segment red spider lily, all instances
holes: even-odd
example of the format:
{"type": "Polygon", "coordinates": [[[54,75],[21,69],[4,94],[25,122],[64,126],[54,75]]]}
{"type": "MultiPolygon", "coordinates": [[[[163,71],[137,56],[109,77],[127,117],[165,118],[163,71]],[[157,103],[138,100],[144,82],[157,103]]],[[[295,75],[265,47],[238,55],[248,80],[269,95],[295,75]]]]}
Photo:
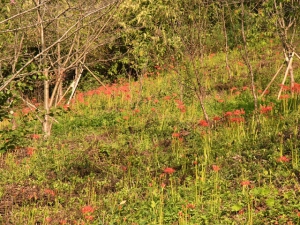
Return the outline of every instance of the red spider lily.
{"type": "Polygon", "coordinates": [[[219,103],[223,103],[225,101],[223,99],[219,99],[217,100],[219,103]]]}
{"type": "Polygon", "coordinates": [[[93,221],[94,220],[94,216],[90,215],[85,215],[85,219],[89,221],[93,221]]]}
{"type": "Polygon", "coordinates": [[[65,219],[61,220],[60,220],[59,224],[63,225],[66,224],[67,224],[67,220],[63,220],[65,219]]]}
{"type": "Polygon", "coordinates": [[[172,173],[176,172],[176,170],[170,167],[164,169],[164,173],[168,174],[172,174],[172,173]]]}
{"type": "Polygon", "coordinates": [[[186,108],[184,108],[180,109],[181,112],[184,113],[186,112],[186,108]]]}
{"type": "Polygon", "coordinates": [[[161,186],[163,188],[165,188],[166,184],[164,183],[162,183],[161,186]]]}
{"type": "Polygon", "coordinates": [[[40,139],[40,135],[38,134],[33,134],[32,133],[31,138],[36,140],[40,139]]]}
{"type": "Polygon", "coordinates": [[[155,104],[159,102],[159,100],[158,99],[154,99],[154,101],[153,101],[155,104]]]}
{"type": "Polygon", "coordinates": [[[175,102],[179,105],[184,105],[184,103],[180,100],[176,99],[175,102]]]}
{"type": "Polygon", "coordinates": [[[64,110],[70,110],[70,106],[67,104],[66,103],[63,107],[64,110]]]}
{"type": "Polygon", "coordinates": [[[122,166],[120,167],[122,171],[123,170],[125,173],[127,171],[127,167],[125,166],[122,166]]]}
{"type": "Polygon", "coordinates": [[[213,119],[214,121],[218,121],[222,119],[218,116],[217,116],[213,117],[213,119]]]}
{"type": "Polygon", "coordinates": [[[272,106],[261,106],[260,112],[261,114],[265,114],[271,111],[272,111],[272,106]]]}
{"type": "Polygon", "coordinates": [[[119,90],[124,93],[130,92],[129,86],[123,86],[119,87],[119,90]]]}
{"type": "Polygon", "coordinates": [[[239,61],[236,63],[240,66],[244,66],[244,63],[243,63],[239,61]]]}
{"type": "Polygon", "coordinates": [[[234,123],[241,123],[245,121],[245,119],[241,117],[233,117],[235,118],[230,118],[230,121],[234,123]]]}
{"type": "Polygon", "coordinates": [[[181,136],[180,133],[174,132],[172,135],[172,137],[177,138],[175,137],[180,137],[181,136]]]}
{"type": "Polygon", "coordinates": [[[158,70],[159,70],[163,69],[158,65],[153,66],[158,70]]]}
{"type": "Polygon", "coordinates": [[[278,158],[277,161],[278,162],[288,162],[291,160],[286,156],[282,156],[278,158]]]}
{"type": "Polygon", "coordinates": [[[185,109],[185,105],[179,104],[181,105],[177,105],[177,106],[181,111],[181,109],[185,109]]]}
{"type": "Polygon", "coordinates": [[[233,87],[229,90],[232,92],[238,89],[236,88],[238,87],[233,87]]]}
{"type": "Polygon", "coordinates": [[[164,99],[165,100],[167,101],[171,99],[171,97],[169,96],[165,96],[164,99]]]}
{"type": "Polygon", "coordinates": [[[129,120],[129,116],[123,116],[124,121],[125,120],[129,120]]]}
{"type": "Polygon", "coordinates": [[[95,208],[89,205],[85,205],[87,206],[83,206],[81,209],[82,214],[86,214],[93,213],[95,210],[95,208]]]}
{"type": "Polygon", "coordinates": [[[300,93],[300,84],[296,83],[295,82],[292,88],[292,91],[298,93],[300,93]]]}
{"type": "Polygon", "coordinates": [[[77,94],[76,99],[77,101],[83,103],[84,101],[84,93],[81,92],[77,94]]]}
{"type": "Polygon", "coordinates": [[[188,203],[186,207],[188,208],[186,209],[193,209],[197,206],[194,205],[196,204],[188,203]]]}
{"type": "Polygon", "coordinates": [[[129,94],[127,94],[125,98],[126,100],[130,100],[131,99],[131,95],[129,94]]]}
{"type": "Polygon", "coordinates": [[[289,97],[289,95],[287,94],[283,95],[282,96],[281,94],[280,99],[288,99],[289,97]]]}
{"type": "Polygon", "coordinates": [[[92,96],[96,93],[95,92],[94,90],[89,90],[91,91],[88,91],[84,94],[87,96],[92,96]]]}
{"type": "Polygon", "coordinates": [[[34,110],[30,109],[32,108],[26,107],[22,109],[22,113],[25,115],[31,112],[32,111],[34,110]]]}
{"type": "Polygon", "coordinates": [[[200,126],[207,127],[209,126],[209,123],[205,120],[200,120],[199,123],[200,126]]]}
{"type": "Polygon", "coordinates": [[[216,165],[212,165],[212,167],[213,171],[218,172],[220,169],[220,167],[216,165]]]}
{"type": "Polygon", "coordinates": [[[241,88],[243,89],[241,90],[245,91],[249,89],[249,87],[245,86],[241,88]]]}
{"type": "Polygon", "coordinates": [[[28,156],[32,156],[34,152],[34,148],[32,147],[27,147],[26,150],[26,152],[28,156]]]}
{"type": "Polygon", "coordinates": [[[248,180],[243,180],[245,181],[241,181],[241,185],[244,186],[249,186],[251,182],[248,180]]]}
{"type": "Polygon", "coordinates": [[[228,111],[229,112],[225,112],[225,116],[228,117],[232,116],[234,114],[232,112],[228,111]]]}
{"type": "Polygon", "coordinates": [[[283,91],[287,91],[290,90],[290,87],[286,85],[280,84],[280,88],[281,87],[283,91]]]}
{"type": "Polygon", "coordinates": [[[151,111],[154,112],[157,110],[155,108],[151,108],[151,111]]]}
{"type": "Polygon", "coordinates": [[[46,195],[50,195],[54,197],[55,196],[55,192],[53,190],[49,189],[45,189],[44,192],[46,195]]]}
{"type": "Polygon", "coordinates": [[[139,113],[141,111],[138,109],[134,109],[134,113],[139,113]]]}
{"type": "Polygon", "coordinates": [[[238,109],[234,111],[233,114],[239,116],[240,115],[244,115],[245,113],[244,109],[238,109]]]}

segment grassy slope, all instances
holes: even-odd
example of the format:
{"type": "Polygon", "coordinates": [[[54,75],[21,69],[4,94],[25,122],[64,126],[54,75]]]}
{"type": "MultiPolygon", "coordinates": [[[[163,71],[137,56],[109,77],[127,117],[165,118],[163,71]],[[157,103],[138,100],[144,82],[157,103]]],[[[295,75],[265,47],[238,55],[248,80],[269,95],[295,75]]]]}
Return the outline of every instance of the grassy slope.
{"type": "MultiPolygon", "coordinates": [[[[23,224],[276,224],[299,224],[300,215],[299,192],[299,121],[298,96],[276,101],[278,85],[281,78],[277,79],[266,98],[260,99],[260,105],[272,107],[260,110],[257,119],[253,115],[253,104],[246,74],[246,67],[238,60],[239,55],[233,52],[230,56],[232,63],[232,77],[229,76],[223,65],[224,55],[209,56],[198,68],[207,91],[205,99],[206,107],[213,124],[212,130],[204,124],[200,105],[191,88],[193,83],[192,75],[195,71],[187,63],[185,68],[175,70],[169,69],[156,71],[155,78],[145,76],[143,80],[95,90],[77,95],[77,102],[71,106],[71,110],[58,117],[59,123],[53,126],[53,137],[49,140],[31,140],[26,147],[4,155],[0,161],[1,196],[0,209],[2,223],[23,224]]],[[[269,45],[261,58],[255,57],[253,63],[257,69],[257,84],[258,90],[266,85],[280,64],[280,57],[269,45]]]]}

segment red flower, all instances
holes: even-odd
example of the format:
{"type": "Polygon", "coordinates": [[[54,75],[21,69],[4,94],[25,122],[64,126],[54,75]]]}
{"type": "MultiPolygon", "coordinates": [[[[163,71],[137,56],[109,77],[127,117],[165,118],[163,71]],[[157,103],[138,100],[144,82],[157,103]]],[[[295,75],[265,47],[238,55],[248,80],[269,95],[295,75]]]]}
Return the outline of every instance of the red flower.
{"type": "Polygon", "coordinates": [[[271,111],[272,111],[272,106],[261,106],[260,112],[262,113],[260,114],[265,114],[271,111]]]}
{"type": "Polygon", "coordinates": [[[34,148],[32,147],[27,147],[26,150],[26,152],[28,156],[32,156],[34,152],[34,148]]]}
{"type": "Polygon", "coordinates": [[[230,89],[232,93],[234,91],[237,90],[237,87],[233,87],[230,89]]]}
{"type": "Polygon", "coordinates": [[[289,97],[289,95],[287,94],[283,95],[282,96],[281,94],[280,99],[288,99],[289,97]]]}
{"type": "Polygon", "coordinates": [[[34,110],[30,109],[32,108],[26,107],[22,109],[22,113],[25,115],[31,112],[32,111],[34,110]]]}
{"type": "Polygon", "coordinates": [[[86,220],[90,221],[94,220],[94,216],[90,215],[86,215],[85,218],[86,220]]]}
{"type": "Polygon", "coordinates": [[[171,97],[170,96],[166,96],[165,95],[164,100],[166,100],[166,101],[171,99],[171,97]]]}
{"type": "Polygon", "coordinates": [[[139,113],[141,111],[138,109],[134,109],[134,113],[139,113]]]}
{"type": "Polygon", "coordinates": [[[44,192],[46,195],[50,195],[54,197],[55,196],[55,192],[53,190],[49,189],[45,189],[44,192]]]}
{"type": "Polygon", "coordinates": [[[64,110],[70,110],[70,106],[67,104],[63,106],[64,110]]]}
{"type": "Polygon", "coordinates": [[[122,169],[125,173],[127,171],[127,167],[125,166],[121,166],[121,171],[122,169]]]}
{"type": "Polygon", "coordinates": [[[172,135],[172,137],[180,137],[181,136],[180,133],[174,132],[172,135]]]}
{"type": "Polygon", "coordinates": [[[212,119],[215,121],[219,121],[221,118],[218,116],[216,116],[212,119]]]}
{"type": "Polygon", "coordinates": [[[248,180],[243,180],[245,181],[241,181],[241,185],[243,186],[247,186],[250,185],[250,181],[248,180]]]}
{"type": "Polygon", "coordinates": [[[297,92],[295,93],[300,93],[300,84],[296,83],[295,82],[293,88],[292,86],[292,91],[297,92]]]}
{"type": "Polygon", "coordinates": [[[291,160],[286,156],[282,156],[278,158],[277,161],[280,162],[288,162],[291,160]]]}
{"type": "Polygon", "coordinates": [[[244,115],[245,113],[244,109],[238,109],[233,112],[234,115],[239,115],[237,116],[241,115],[244,115]]]}
{"type": "Polygon", "coordinates": [[[290,87],[286,85],[280,84],[280,88],[281,87],[283,91],[287,91],[291,88],[290,87]]]}
{"type": "Polygon", "coordinates": [[[200,120],[199,123],[200,126],[207,127],[209,126],[209,123],[205,120],[200,120]]]}
{"type": "Polygon", "coordinates": [[[189,203],[188,203],[186,207],[189,209],[194,209],[195,208],[195,204],[189,203]]]}
{"type": "Polygon", "coordinates": [[[67,224],[67,220],[63,220],[65,219],[61,220],[60,220],[59,224],[63,224],[61,225],[67,224]]]}
{"type": "Polygon", "coordinates": [[[220,169],[220,167],[216,165],[212,165],[213,171],[218,172],[220,169]]]}
{"type": "Polygon", "coordinates": [[[38,134],[32,134],[31,137],[33,139],[37,139],[35,140],[40,139],[40,135],[38,134]]]}
{"type": "Polygon", "coordinates": [[[171,174],[175,172],[176,170],[172,168],[169,167],[164,169],[164,173],[169,174],[171,174]]]}
{"type": "Polygon", "coordinates": [[[85,214],[93,213],[95,210],[92,206],[88,205],[83,207],[82,206],[81,211],[84,215],[85,214]]]}
{"type": "Polygon", "coordinates": [[[233,113],[229,111],[225,113],[225,116],[229,117],[230,115],[231,117],[233,113]]]}
{"type": "Polygon", "coordinates": [[[240,117],[236,117],[234,118],[230,118],[230,120],[231,122],[240,123],[244,122],[244,118],[240,117]]]}

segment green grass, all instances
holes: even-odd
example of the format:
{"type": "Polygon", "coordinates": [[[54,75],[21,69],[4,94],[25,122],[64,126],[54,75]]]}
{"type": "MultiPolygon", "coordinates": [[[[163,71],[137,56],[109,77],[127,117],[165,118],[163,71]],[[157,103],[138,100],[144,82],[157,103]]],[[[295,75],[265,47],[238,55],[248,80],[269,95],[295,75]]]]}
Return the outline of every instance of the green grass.
{"type": "MultiPolygon", "coordinates": [[[[104,88],[76,95],[78,100],[72,104],[69,111],[64,112],[55,118],[60,122],[53,125],[52,136],[47,140],[36,140],[28,139],[25,146],[3,154],[0,165],[0,221],[4,224],[101,224],[154,224],[300,224],[299,178],[299,101],[297,95],[287,100],[276,100],[279,78],[273,86],[269,95],[259,101],[261,106],[273,106],[265,114],[259,109],[258,115],[254,115],[254,106],[250,89],[243,88],[248,82],[247,69],[239,63],[233,65],[233,78],[226,76],[226,69],[220,66],[225,55],[218,54],[213,58],[208,56],[203,66],[197,65],[206,88],[205,105],[213,126],[210,128],[199,122],[204,119],[200,105],[192,88],[194,83],[193,70],[187,70],[182,67],[176,71],[160,71],[161,75],[154,77],[145,76],[141,81],[116,85],[109,88],[111,93],[104,94],[104,88]],[[217,115],[221,120],[213,120],[217,115]],[[226,116],[230,111],[234,115],[226,116]],[[33,153],[28,147],[34,148],[33,153]]],[[[257,86],[263,88],[266,84],[266,77],[271,78],[276,71],[276,64],[269,70],[263,70],[264,75],[256,78],[257,86]]],[[[231,60],[236,62],[237,54],[232,53],[231,60]]],[[[34,133],[38,125],[34,125],[34,133]]]]}

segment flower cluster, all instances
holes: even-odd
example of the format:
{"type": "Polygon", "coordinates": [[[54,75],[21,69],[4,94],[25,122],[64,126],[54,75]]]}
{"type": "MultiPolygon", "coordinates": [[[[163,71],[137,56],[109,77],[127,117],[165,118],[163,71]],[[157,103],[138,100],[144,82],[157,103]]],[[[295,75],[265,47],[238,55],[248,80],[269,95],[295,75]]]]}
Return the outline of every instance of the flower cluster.
{"type": "Polygon", "coordinates": [[[243,116],[245,113],[244,109],[239,109],[232,111],[228,111],[224,113],[224,115],[227,120],[227,121],[235,123],[241,123],[245,121],[244,117],[243,116]]]}

